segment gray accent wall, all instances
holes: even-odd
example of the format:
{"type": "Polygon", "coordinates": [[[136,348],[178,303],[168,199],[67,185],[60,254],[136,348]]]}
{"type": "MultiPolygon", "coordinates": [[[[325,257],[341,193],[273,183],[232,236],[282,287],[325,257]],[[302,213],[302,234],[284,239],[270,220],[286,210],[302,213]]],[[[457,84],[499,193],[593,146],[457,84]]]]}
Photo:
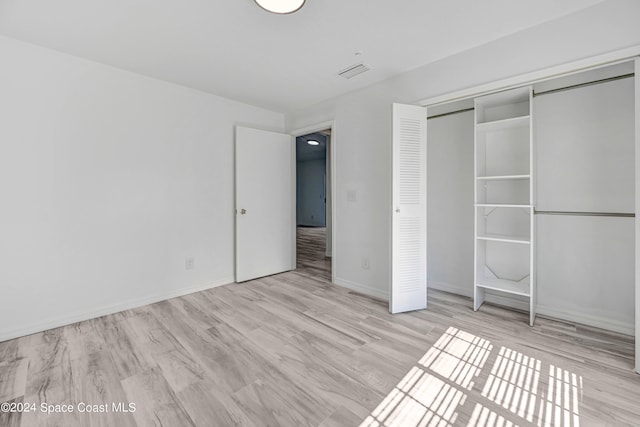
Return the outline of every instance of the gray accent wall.
{"type": "Polygon", "coordinates": [[[305,226],[326,227],[326,136],[318,134],[312,134],[302,137],[298,137],[296,143],[297,160],[296,165],[297,186],[296,199],[297,225],[305,226]],[[320,144],[316,146],[311,146],[306,141],[310,139],[317,140],[320,144]]]}

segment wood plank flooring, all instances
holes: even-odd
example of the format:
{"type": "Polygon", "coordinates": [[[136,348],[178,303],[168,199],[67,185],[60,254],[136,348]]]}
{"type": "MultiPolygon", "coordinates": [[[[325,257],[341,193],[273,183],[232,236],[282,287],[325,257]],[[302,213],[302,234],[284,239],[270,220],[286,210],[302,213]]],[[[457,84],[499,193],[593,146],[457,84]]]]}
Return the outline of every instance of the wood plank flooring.
{"type": "Polygon", "coordinates": [[[297,248],[297,269],[307,274],[317,278],[321,278],[331,281],[331,258],[325,256],[326,252],[326,227],[302,227],[298,226],[296,235],[297,248]]]}
{"type": "Polygon", "coordinates": [[[428,310],[391,316],[386,303],[332,285],[325,275],[318,275],[325,257],[319,260],[308,254],[299,257],[299,270],[240,284],[233,284],[28,336],[0,343],[0,402],[35,403],[38,409],[28,413],[0,413],[0,426],[393,426],[434,425],[467,426],[541,426],[640,425],[640,376],[633,373],[633,338],[573,324],[538,318],[533,329],[527,325],[527,315],[487,304],[475,314],[470,299],[430,290],[428,310]],[[45,414],[40,410],[41,403],[75,405],[74,412],[45,414]],[[78,404],[108,405],[110,411],[97,413],[78,412],[78,404]],[[112,403],[127,408],[134,403],[136,412],[115,412],[112,403]]]}

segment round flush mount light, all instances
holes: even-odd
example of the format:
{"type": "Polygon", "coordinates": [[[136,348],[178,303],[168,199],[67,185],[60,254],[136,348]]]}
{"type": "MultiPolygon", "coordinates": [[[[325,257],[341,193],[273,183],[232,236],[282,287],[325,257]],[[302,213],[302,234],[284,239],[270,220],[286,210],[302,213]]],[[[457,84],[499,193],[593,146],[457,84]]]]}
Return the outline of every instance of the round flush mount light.
{"type": "Polygon", "coordinates": [[[310,145],[315,146],[319,145],[319,142],[315,140],[307,140],[307,143],[310,145]]]}
{"type": "Polygon", "coordinates": [[[287,14],[295,12],[304,6],[305,0],[255,0],[256,4],[265,10],[273,13],[280,14],[287,14]]]}

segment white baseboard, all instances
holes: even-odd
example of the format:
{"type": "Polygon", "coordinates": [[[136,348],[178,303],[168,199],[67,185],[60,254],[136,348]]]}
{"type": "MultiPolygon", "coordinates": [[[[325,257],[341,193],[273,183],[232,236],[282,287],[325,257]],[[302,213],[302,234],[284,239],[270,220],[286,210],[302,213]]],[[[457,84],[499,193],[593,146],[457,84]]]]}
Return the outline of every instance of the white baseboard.
{"type": "Polygon", "coordinates": [[[442,282],[428,281],[428,289],[434,289],[468,297],[473,297],[473,289],[471,288],[460,286],[442,282]]]}
{"type": "MultiPolygon", "coordinates": [[[[139,307],[232,283],[234,282],[234,278],[225,278],[206,285],[180,289],[122,302],[89,310],[80,311],[70,315],[62,316],[35,323],[12,330],[0,330],[0,342],[83,321],[139,307]]],[[[594,315],[573,311],[561,310],[550,307],[538,305],[537,310],[538,315],[582,324],[633,336],[635,329],[635,325],[594,315]]],[[[336,277],[334,283],[345,288],[380,299],[389,300],[388,292],[383,291],[348,280],[336,277]]],[[[497,295],[487,295],[486,301],[500,305],[528,311],[528,304],[511,298],[497,295]]],[[[440,290],[472,298],[472,292],[465,287],[453,285],[441,282],[429,282],[429,288],[440,290]]]]}
{"type": "Polygon", "coordinates": [[[506,307],[528,312],[529,310],[529,301],[527,297],[526,301],[524,300],[519,300],[515,298],[507,296],[492,294],[487,290],[485,298],[485,302],[486,302],[506,307]]]}
{"type": "MultiPolygon", "coordinates": [[[[635,331],[635,325],[632,323],[628,323],[582,312],[554,308],[538,304],[536,308],[536,314],[540,316],[587,325],[627,335],[633,335],[635,331]]],[[[487,291],[486,302],[517,309],[525,311],[529,310],[528,302],[496,294],[491,294],[487,291]]],[[[466,287],[440,282],[434,282],[430,281],[428,284],[429,288],[435,289],[468,297],[473,297],[473,291],[466,287]]]]}
{"type": "Polygon", "coordinates": [[[602,316],[579,312],[562,310],[537,304],[537,314],[546,317],[578,323],[627,335],[633,336],[635,332],[635,326],[632,322],[628,323],[608,318],[602,316]]]}
{"type": "Polygon", "coordinates": [[[340,278],[335,277],[333,281],[336,285],[358,292],[367,295],[380,299],[388,301],[389,297],[388,292],[378,290],[355,282],[340,278]]]}
{"type": "Polygon", "coordinates": [[[19,328],[7,330],[0,330],[0,342],[15,338],[21,337],[63,326],[131,309],[185,295],[232,283],[234,282],[234,277],[218,280],[208,284],[164,292],[144,297],[129,300],[118,303],[87,310],[78,311],[74,313],[45,320],[33,323],[19,328]]]}
{"type": "MultiPolygon", "coordinates": [[[[528,303],[506,296],[496,294],[492,294],[489,290],[486,295],[485,301],[491,303],[511,308],[528,311],[529,309],[528,303]]],[[[448,284],[449,283],[431,281],[427,283],[429,288],[443,291],[471,298],[473,298],[473,290],[463,286],[448,284]]]]}

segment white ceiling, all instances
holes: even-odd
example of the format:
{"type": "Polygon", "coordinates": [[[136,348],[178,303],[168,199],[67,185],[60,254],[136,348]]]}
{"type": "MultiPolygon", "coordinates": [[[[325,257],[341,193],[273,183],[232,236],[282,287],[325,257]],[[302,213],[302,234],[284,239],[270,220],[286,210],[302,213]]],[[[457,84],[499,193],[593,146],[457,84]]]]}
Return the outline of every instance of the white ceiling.
{"type": "Polygon", "coordinates": [[[518,31],[594,5],[602,0],[311,0],[298,12],[290,15],[269,14],[258,7],[250,0],[0,0],[0,34],[135,72],[281,112],[291,111],[374,83],[411,69],[518,31]],[[340,70],[361,60],[373,70],[347,81],[335,74],[340,70]]]}

